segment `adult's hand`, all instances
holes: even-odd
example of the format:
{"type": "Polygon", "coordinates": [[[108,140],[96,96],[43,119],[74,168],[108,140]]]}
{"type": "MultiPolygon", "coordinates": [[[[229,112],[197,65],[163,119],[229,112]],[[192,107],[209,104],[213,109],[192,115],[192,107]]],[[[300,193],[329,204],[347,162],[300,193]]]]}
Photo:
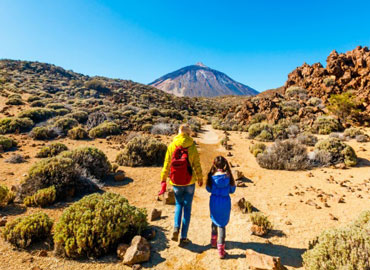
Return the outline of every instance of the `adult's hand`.
{"type": "Polygon", "coordinates": [[[165,193],[167,185],[166,186],[166,181],[162,181],[161,184],[161,189],[158,195],[159,196],[165,193]]]}

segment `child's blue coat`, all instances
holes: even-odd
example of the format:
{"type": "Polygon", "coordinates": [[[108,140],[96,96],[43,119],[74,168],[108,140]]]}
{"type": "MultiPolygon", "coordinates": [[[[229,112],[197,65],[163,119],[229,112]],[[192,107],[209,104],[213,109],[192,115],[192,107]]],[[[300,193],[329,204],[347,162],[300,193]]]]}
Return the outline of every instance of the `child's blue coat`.
{"type": "Polygon", "coordinates": [[[207,191],[211,193],[210,202],[210,215],[213,223],[219,227],[224,227],[228,224],[230,216],[231,206],[231,199],[229,195],[230,193],[234,193],[236,188],[235,186],[230,186],[230,178],[225,174],[217,174],[212,177],[212,187],[206,186],[207,191]]]}

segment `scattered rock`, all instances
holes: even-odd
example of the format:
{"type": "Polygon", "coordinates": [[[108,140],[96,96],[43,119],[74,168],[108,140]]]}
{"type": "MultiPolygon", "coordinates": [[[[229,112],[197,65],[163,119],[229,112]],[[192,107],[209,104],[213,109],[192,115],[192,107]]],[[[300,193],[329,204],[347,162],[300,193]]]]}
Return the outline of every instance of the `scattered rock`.
{"type": "Polygon", "coordinates": [[[45,250],[41,250],[38,252],[38,256],[41,257],[47,257],[48,256],[48,252],[45,250]]]}
{"type": "Polygon", "coordinates": [[[125,180],[125,172],[121,170],[118,170],[114,175],[114,179],[115,181],[120,182],[125,180]]]}
{"type": "Polygon", "coordinates": [[[134,264],[132,267],[133,270],[138,270],[142,269],[142,266],[139,264],[134,264]]]}
{"type": "Polygon", "coordinates": [[[236,186],[239,187],[246,187],[246,185],[243,181],[239,180],[236,180],[236,186]]]}
{"type": "Polygon", "coordinates": [[[260,253],[250,249],[246,249],[246,263],[249,267],[249,269],[260,270],[281,270],[286,269],[285,267],[281,265],[281,262],[279,257],[275,257],[260,253]]]}
{"type": "Polygon", "coordinates": [[[314,177],[313,173],[311,172],[310,172],[306,175],[309,177],[314,177]]]}
{"type": "Polygon", "coordinates": [[[163,203],[166,204],[171,205],[175,205],[175,195],[173,190],[172,189],[168,189],[164,194],[164,195],[163,199],[164,197],[163,203]]]}
{"type": "Polygon", "coordinates": [[[2,216],[4,217],[1,217],[0,222],[0,227],[2,227],[6,225],[7,221],[7,217],[6,216],[2,216]]]}
{"type": "Polygon", "coordinates": [[[150,257],[150,245],[149,243],[144,237],[140,236],[135,236],[132,240],[130,247],[126,250],[126,252],[124,256],[123,263],[127,265],[133,265],[139,263],[148,261],[150,257]]]}
{"type": "Polygon", "coordinates": [[[160,210],[156,210],[158,209],[154,208],[151,213],[151,216],[150,221],[152,221],[159,220],[161,217],[162,211],[160,210]]]}
{"type": "Polygon", "coordinates": [[[269,231],[270,230],[267,230],[261,226],[256,225],[252,225],[251,227],[251,231],[252,235],[262,236],[266,235],[269,231]]]}
{"type": "Polygon", "coordinates": [[[123,260],[126,252],[129,247],[129,245],[127,244],[122,243],[118,245],[117,250],[117,257],[122,260],[123,260]]]}
{"type": "Polygon", "coordinates": [[[232,170],[232,173],[235,179],[235,180],[239,180],[244,178],[244,176],[243,172],[242,172],[238,170],[232,170]]]}
{"type": "Polygon", "coordinates": [[[337,202],[340,203],[345,203],[344,197],[343,196],[339,198],[337,202]]]}
{"type": "Polygon", "coordinates": [[[336,164],[335,167],[337,169],[346,169],[347,168],[345,164],[343,163],[338,163],[340,164],[336,164]]]}
{"type": "Polygon", "coordinates": [[[339,219],[333,215],[334,214],[329,213],[329,216],[331,220],[333,220],[337,221],[339,219]]]}
{"type": "MultiPolygon", "coordinates": [[[[232,157],[233,156],[231,152],[228,152],[227,157],[232,157]]],[[[230,150],[229,148],[228,150],[230,150]]]]}
{"type": "Polygon", "coordinates": [[[285,224],[288,225],[292,225],[292,222],[290,221],[286,221],[285,224]]]}

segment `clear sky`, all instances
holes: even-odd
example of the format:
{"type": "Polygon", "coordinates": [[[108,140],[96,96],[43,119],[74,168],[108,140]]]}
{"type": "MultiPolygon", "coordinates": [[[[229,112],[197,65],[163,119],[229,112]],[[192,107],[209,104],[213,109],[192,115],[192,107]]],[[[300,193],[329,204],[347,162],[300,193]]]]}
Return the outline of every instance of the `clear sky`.
{"type": "Polygon", "coordinates": [[[304,63],[325,62],[327,55],[334,49],[340,52],[348,51],[359,45],[365,46],[370,45],[370,1],[280,0],[211,1],[193,0],[180,1],[142,0],[111,1],[95,0],[0,0],[0,58],[29,60],[52,63],[74,71],[90,75],[99,75],[148,83],[161,76],[177,69],[200,61],[210,67],[225,73],[234,79],[261,91],[283,85],[289,72],[304,63]]]}

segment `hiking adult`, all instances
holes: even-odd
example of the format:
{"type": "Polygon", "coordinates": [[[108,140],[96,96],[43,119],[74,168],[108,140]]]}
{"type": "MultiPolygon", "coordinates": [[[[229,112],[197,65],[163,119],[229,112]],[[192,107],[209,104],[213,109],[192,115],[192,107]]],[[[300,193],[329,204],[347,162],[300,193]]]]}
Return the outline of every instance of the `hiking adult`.
{"type": "Polygon", "coordinates": [[[161,174],[161,185],[162,187],[159,195],[163,194],[166,190],[167,183],[167,179],[169,176],[169,182],[173,187],[175,198],[175,204],[174,227],[172,238],[173,241],[178,241],[178,237],[181,230],[180,246],[184,246],[191,241],[187,237],[191,215],[192,204],[195,188],[195,182],[197,181],[199,186],[202,186],[203,182],[202,172],[199,155],[194,141],[191,137],[191,130],[190,126],[186,124],[182,124],[179,128],[179,134],[175,136],[173,140],[168,146],[163,167],[161,174]]]}

